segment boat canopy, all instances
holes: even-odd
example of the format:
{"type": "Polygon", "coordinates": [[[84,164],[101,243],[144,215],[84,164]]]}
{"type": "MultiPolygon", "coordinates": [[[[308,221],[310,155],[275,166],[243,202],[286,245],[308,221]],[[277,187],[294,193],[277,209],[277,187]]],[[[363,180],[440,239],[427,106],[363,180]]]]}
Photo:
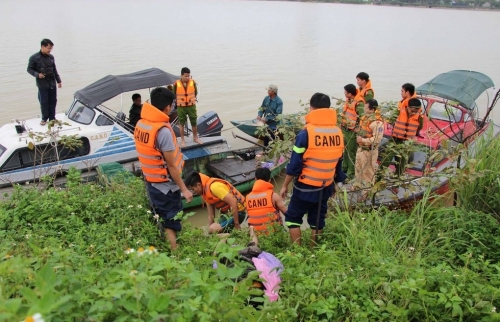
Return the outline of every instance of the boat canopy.
{"type": "Polygon", "coordinates": [[[465,70],[454,70],[452,71],[440,74],[428,82],[416,88],[416,93],[422,96],[428,95],[432,95],[459,102],[464,107],[468,109],[473,109],[475,106],[475,101],[484,91],[495,86],[493,82],[488,76],[478,72],[465,70]]]}
{"type": "Polygon", "coordinates": [[[120,75],[109,75],[93,83],[82,89],[77,91],[74,95],[77,100],[89,107],[93,108],[102,103],[122,93],[142,89],[173,84],[179,77],[157,68],[148,69],[128,74],[120,75]]]}

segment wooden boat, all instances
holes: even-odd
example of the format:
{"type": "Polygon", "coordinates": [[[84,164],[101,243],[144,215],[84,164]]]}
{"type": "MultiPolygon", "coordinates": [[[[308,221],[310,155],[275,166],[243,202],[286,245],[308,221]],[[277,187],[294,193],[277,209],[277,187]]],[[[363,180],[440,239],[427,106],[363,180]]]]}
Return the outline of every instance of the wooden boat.
{"type": "MultiPolygon", "coordinates": [[[[455,167],[462,167],[466,160],[460,157],[456,158],[453,154],[459,145],[466,147],[468,153],[473,154],[481,140],[488,140],[499,135],[500,127],[494,124],[489,117],[490,113],[500,98],[500,90],[496,93],[483,118],[479,118],[479,108],[476,103],[477,98],[488,89],[494,87],[493,81],[487,76],[479,72],[460,70],[455,70],[446,73],[440,74],[428,82],[416,88],[417,97],[421,100],[423,108],[424,125],[419,137],[413,139],[422,149],[411,154],[409,160],[410,164],[405,173],[406,179],[394,186],[388,179],[387,186],[367,199],[361,198],[363,191],[349,191],[350,185],[346,186],[345,193],[338,194],[337,203],[343,206],[353,207],[357,205],[403,207],[410,205],[415,201],[421,198],[428,191],[435,194],[443,194],[449,191],[448,180],[445,170],[455,167]]],[[[392,128],[391,124],[386,124],[380,155],[383,154],[384,147],[392,135],[392,128]]]]}
{"type": "MultiPolygon", "coordinates": [[[[75,93],[73,102],[67,112],[55,115],[59,122],[50,128],[39,124],[39,118],[15,121],[0,127],[0,187],[21,183],[36,181],[43,176],[62,174],[71,167],[86,171],[93,171],[98,164],[116,162],[124,164],[137,162],[137,154],[133,137],[133,126],[127,123],[125,114],[108,109],[103,103],[125,92],[171,84],[180,78],[156,68],[152,68],[130,74],[117,76],[109,75],[80,90],[75,93]],[[82,142],[81,147],[72,150],[60,143],[62,136],[74,136],[82,142]],[[37,136],[43,138],[38,141],[37,136]]],[[[185,160],[201,157],[230,150],[226,140],[220,135],[223,125],[216,113],[210,112],[198,118],[198,128],[203,145],[199,145],[193,142],[191,136],[187,136],[186,147],[182,149],[185,160]]],[[[175,117],[171,116],[175,130],[175,117]]]]}
{"type": "MultiPolygon", "coordinates": [[[[273,178],[282,172],[288,163],[288,159],[284,157],[271,161],[264,162],[257,160],[255,156],[262,152],[256,148],[248,148],[210,155],[205,158],[200,158],[189,160],[185,165],[183,173],[186,174],[192,171],[196,171],[201,172],[211,177],[217,177],[227,181],[233,185],[238,190],[243,193],[250,191],[255,181],[255,172],[258,167],[268,167],[271,171],[271,177],[273,178]]],[[[192,201],[188,204],[183,200],[184,209],[186,209],[202,205],[202,197],[195,195],[192,201]]]]}

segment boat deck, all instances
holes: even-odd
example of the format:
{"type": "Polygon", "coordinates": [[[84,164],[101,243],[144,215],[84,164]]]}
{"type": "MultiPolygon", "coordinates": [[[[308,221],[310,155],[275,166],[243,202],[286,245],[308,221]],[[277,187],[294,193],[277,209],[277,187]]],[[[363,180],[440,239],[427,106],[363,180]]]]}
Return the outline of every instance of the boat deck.
{"type": "Polygon", "coordinates": [[[236,158],[228,158],[221,161],[217,161],[207,164],[207,168],[219,177],[223,178],[228,181],[233,185],[241,183],[249,180],[254,179],[256,168],[257,170],[256,163],[257,161],[255,159],[246,161],[235,157],[236,158]]]}

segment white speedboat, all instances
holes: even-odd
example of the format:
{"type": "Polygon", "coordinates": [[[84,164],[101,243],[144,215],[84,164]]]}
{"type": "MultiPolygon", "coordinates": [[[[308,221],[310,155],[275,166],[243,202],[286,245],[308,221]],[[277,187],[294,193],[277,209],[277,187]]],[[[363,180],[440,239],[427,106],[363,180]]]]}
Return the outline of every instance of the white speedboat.
{"type": "MultiPolygon", "coordinates": [[[[40,119],[15,120],[0,127],[0,187],[39,180],[42,176],[62,174],[71,167],[85,171],[94,169],[98,164],[111,162],[128,163],[137,162],[137,154],[133,137],[133,126],[128,123],[124,112],[115,112],[102,104],[121,93],[142,89],[173,84],[179,77],[156,68],[152,68],[134,73],[116,76],[109,75],[80,90],[75,93],[73,102],[67,112],[56,115],[57,123],[50,127],[40,125],[40,119]],[[74,149],[64,145],[64,136],[74,136],[82,142],[81,146],[74,149]]],[[[228,151],[230,148],[225,139],[220,135],[223,125],[217,114],[212,111],[198,118],[198,126],[202,144],[193,143],[188,133],[186,145],[182,150],[186,161],[228,151]]],[[[178,130],[175,125],[176,113],[174,112],[171,119],[177,134],[178,130]]]]}

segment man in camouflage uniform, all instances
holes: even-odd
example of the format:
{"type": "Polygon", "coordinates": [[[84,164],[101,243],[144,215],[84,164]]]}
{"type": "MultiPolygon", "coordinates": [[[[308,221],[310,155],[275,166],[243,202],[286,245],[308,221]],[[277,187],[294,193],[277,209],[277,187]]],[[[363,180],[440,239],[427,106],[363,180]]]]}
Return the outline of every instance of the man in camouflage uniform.
{"type": "Polygon", "coordinates": [[[378,102],[374,99],[372,99],[367,101],[364,107],[364,114],[361,118],[359,124],[359,131],[356,140],[358,147],[356,154],[355,173],[355,179],[354,188],[367,188],[373,185],[375,181],[375,175],[377,168],[378,148],[383,137],[384,127],[384,122],[379,110],[378,109],[378,102]]]}

